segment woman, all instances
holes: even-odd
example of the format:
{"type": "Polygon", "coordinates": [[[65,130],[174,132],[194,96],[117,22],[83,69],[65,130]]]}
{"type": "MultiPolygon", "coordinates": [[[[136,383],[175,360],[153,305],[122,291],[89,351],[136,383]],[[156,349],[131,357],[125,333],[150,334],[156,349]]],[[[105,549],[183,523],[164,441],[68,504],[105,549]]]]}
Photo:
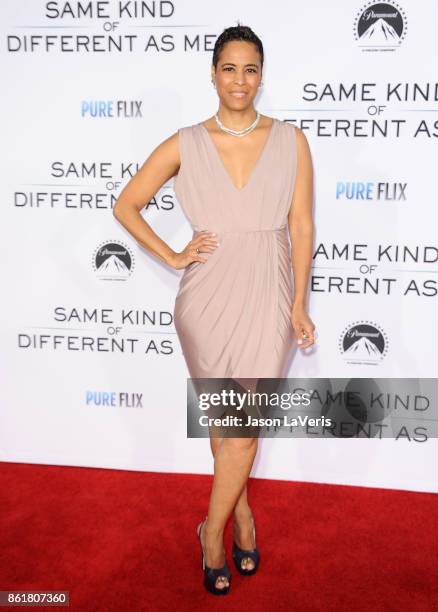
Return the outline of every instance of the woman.
{"type": "MultiPolygon", "coordinates": [[[[264,55],[262,43],[250,28],[239,25],[225,30],[216,40],[210,76],[219,98],[217,114],[204,122],[181,128],[157,147],[122,191],[114,207],[114,215],[139,243],[174,269],[185,269],[176,298],[174,314],[175,325],[191,377],[196,378],[234,377],[238,380],[281,377],[295,337],[303,349],[313,344],[315,327],[307,313],[306,298],[313,243],[312,193],[313,173],[309,148],[304,132],[290,124],[258,113],[252,104],[261,84],[264,55]],[[175,175],[175,192],[194,229],[194,235],[182,252],[176,252],[158,236],[140,215],[140,211],[166,181],[175,175]],[[291,256],[287,229],[293,246],[291,256]],[[292,292],[291,265],[293,269],[294,287],[292,292]]],[[[214,594],[227,594],[230,588],[231,574],[226,561],[223,537],[226,522],[233,512],[233,558],[238,571],[244,575],[253,575],[259,567],[260,555],[255,538],[255,522],[247,497],[246,485],[257,450],[257,437],[237,438],[215,437],[210,432],[210,443],[214,458],[214,477],[207,518],[196,528],[201,545],[205,587],[214,594]]]]}

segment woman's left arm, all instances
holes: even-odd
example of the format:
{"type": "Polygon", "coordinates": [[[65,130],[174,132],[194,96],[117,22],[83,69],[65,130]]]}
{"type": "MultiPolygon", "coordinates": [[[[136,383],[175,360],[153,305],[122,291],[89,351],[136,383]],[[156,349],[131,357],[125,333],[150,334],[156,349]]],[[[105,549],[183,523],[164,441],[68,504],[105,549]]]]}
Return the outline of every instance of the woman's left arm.
{"type": "Polygon", "coordinates": [[[303,349],[315,343],[315,327],[307,312],[306,298],[312,259],[314,230],[313,215],[313,168],[310,150],[306,136],[300,128],[294,126],[295,130],[297,146],[297,162],[294,192],[288,218],[289,231],[291,240],[291,257],[294,280],[294,295],[291,314],[292,324],[298,343],[303,349]]]}

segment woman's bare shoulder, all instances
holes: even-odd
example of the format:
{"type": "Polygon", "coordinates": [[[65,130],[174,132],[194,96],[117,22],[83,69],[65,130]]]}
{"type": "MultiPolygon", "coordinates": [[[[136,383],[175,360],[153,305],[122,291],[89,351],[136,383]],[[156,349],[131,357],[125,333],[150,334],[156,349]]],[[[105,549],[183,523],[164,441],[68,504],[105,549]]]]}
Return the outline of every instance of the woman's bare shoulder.
{"type": "Polygon", "coordinates": [[[291,134],[294,134],[296,142],[297,147],[299,151],[309,152],[310,149],[309,144],[307,137],[305,133],[302,129],[292,122],[288,121],[283,121],[282,119],[282,123],[286,126],[288,126],[283,129],[287,129],[291,134]]]}
{"type": "Polygon", "coordinates": [[[180,153],[181,149],[180,144],[180,136],[181,128],[174,131],[155,146],[150,152],[141,169],[146,169],[159,174],[163,172],[165,176],[172,176],[178,169],[181,163],[180,153]]]}
{"type": "Polygon", "coordinates": [[[179,130],[172,133],[163,140],[155,147],[151,153],[151,156],[161,158],[168,158],[176,160],[179,156],[179,130]]]}
{"type": "Polygon", "coordinates": [[[302,129],[295,125],[294,126],[298,148],[307,152],[308,154],[310,150],[308,139],[305,133],[302,129]]]}

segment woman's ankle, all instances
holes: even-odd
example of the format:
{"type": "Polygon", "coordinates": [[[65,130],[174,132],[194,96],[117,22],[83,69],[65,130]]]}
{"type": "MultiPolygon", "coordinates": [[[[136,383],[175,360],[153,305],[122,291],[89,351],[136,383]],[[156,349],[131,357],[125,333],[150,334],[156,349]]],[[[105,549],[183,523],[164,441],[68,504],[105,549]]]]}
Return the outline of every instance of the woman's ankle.
{"type": "Polygon", "coordinates": [[[233,514],[233,516],[234,522],[238,524],[245,523],[252,520],[253,519],[253,515],[251,510],[249,506],[247,508],[235,510],[233,514]]]}
{"type": "Polygon", "coordinates": [[[205,535],[214,539],[219,539],[223,538],[224,532],[224,528],[223,526],[212,523],[207,519],[207,520],[204,527],[204,531],[205,535]]]}

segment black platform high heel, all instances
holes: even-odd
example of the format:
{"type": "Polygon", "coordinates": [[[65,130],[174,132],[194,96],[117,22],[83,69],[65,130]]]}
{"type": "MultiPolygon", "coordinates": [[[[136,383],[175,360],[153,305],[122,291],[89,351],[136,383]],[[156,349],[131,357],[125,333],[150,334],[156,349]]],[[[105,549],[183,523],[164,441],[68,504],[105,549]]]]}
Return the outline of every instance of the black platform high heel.
{"type": "MultiPolygon", "coordinates": [[[[257,547],[248,550],[240,548],[233,539],[232,556],[237,569],[241,574],[247,576],[255,574],[259,566],[260,560],[260,553],[257,547]],[[242,567],[242,561],[246,558],[250,558],[253,562],[254,566],[249,569],[242,567]]],[[[256,537],[255,522],[253,518],[253,532],[254,542],[256,542],[256,537]]]]}
{"type": "Polygon", "coordinates": [[[229,592],[231,584],[231,573],[226,561],[221,568],[211,568],[206,565],[204,551],[201,539],[201,530],[203,525],[207,519],[207,517],[197,526],[197,533],[201,548],[202,569],[204,570],[204,580],[203,582],[206,589],[210,592],[216,595],[224,595],[229,592]],[[219,577],[226,577],[228,581],[228,585],[221,588],[216,587],[216,582],[219,577]]]}

